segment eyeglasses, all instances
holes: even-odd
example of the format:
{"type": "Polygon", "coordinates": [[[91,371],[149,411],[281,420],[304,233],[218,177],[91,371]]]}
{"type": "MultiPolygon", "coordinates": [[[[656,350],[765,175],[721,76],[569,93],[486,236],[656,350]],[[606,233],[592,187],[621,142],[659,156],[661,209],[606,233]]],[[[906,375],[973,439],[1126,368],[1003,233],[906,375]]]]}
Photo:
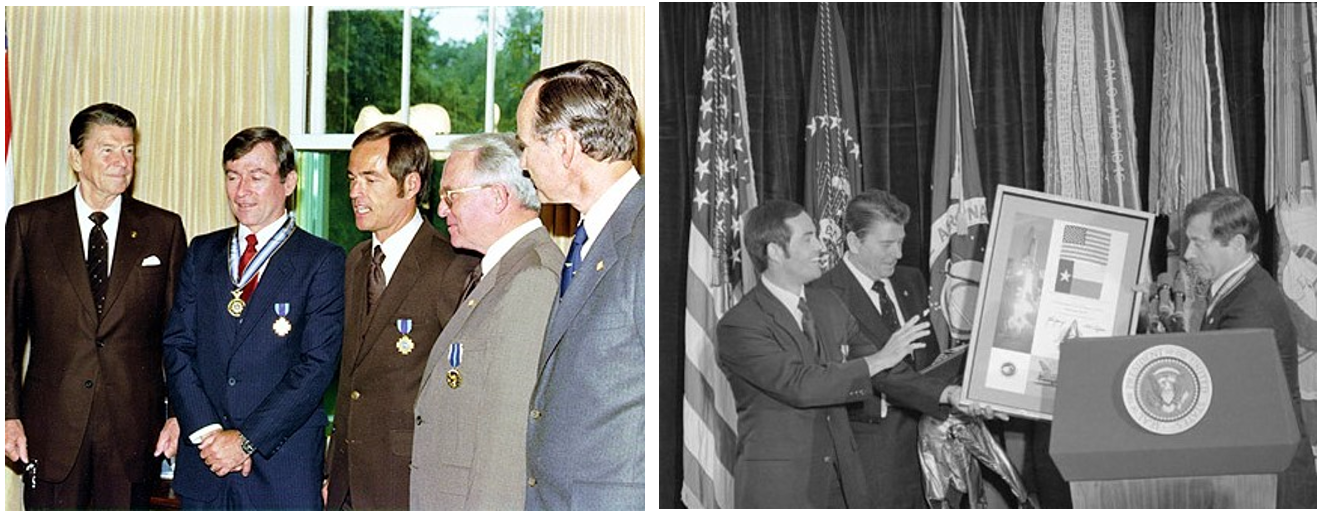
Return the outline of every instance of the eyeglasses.
{"type": "Polygon", "coordinates": [[[452,207],[454,202],[456,201],[456,195],[479,190],[495,185],[493,184],[484,184],[486,185],[481,185],[451,190],[440,191],[441,199],[446,203],[447,207],[452,207]]]}

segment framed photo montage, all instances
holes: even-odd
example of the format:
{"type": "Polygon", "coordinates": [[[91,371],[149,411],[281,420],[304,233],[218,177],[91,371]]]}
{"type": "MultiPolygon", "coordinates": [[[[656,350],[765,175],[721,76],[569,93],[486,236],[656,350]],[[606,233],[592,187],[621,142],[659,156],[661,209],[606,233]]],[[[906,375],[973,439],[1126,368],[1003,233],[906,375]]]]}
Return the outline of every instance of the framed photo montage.
{"type": "Polygon", "coordinates": [[[1052,420],[1059,366],[1059,346],[1063,339],[1132,335],[1136,326],[1140,294],[1133,287],[1141,281],[1153,231],[1153,214],[1004,186],[997,189],[964,377],[962,400],[979,402],[1011,415],[1035,419],[1052,420]]]}

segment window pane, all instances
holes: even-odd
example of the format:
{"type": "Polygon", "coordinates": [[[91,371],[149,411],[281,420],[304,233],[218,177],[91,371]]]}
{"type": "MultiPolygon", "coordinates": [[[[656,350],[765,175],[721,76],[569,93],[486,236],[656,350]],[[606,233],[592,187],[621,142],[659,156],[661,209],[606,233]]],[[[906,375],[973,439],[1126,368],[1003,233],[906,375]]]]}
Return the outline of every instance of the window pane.
{"type": "Polygon", "coordinates": [[[325,133],[353,133],[354,123],[364,106],[374,106],[383,113],[390,114],[399,110],[403,10],[337,10],[328,12],[325,133]]]}
{"type": "MultiPolygon", "coordinates": [[[[448,113],[451,134],[475,133],[484,131],[486,87],[488,8],[482,7],[421,9],[415,18],[410,93],[413,104],[429,103],[441,105],[448,113]]],[[[495,94],[497,130],[509,132],[514,131],[514,115],[524,82],[540,65],[542,9],[529,7],[497,7],[496,12],[496,51],[495,94]]]]}

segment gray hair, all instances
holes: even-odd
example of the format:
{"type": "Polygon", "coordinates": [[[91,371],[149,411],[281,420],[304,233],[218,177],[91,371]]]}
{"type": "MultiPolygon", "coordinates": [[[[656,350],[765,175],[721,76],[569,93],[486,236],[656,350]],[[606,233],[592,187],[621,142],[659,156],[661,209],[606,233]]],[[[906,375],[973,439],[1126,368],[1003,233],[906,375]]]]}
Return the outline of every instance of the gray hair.
{"type": "Polygon", "coordinates": [[[478,151],[473,172],[475,179],[473,186],[479,185],[504,184],[523,206],[535,211],[539,211],[541,205],[531,179],[525,176],[520,161],[521,151],[513,134],[501,133],[482,133],[464,137],[451,143],[449,147],[450,152],[469,151],[478,151]]]}

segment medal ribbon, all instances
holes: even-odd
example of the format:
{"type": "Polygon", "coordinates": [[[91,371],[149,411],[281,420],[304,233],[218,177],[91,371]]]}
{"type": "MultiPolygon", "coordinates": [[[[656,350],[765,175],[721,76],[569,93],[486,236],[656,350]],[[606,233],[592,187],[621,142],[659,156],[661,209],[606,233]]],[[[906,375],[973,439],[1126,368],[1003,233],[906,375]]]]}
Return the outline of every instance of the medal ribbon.
{"type": "Polygon", "coordinates": [[[257,271],[263,267],[270,258],[288,239],[296,227],[292,213],[288,213],[284,224],[280,229],[253,259],[244,271],[243,275],[239,276],[238,267],[240,251],[240,246],[237,227],[236,227],[228,259],[231,283],[236,290],[241,290],[257,275],[257,271]]]}
{"type": "Polygon", "coordinates": [[[403,335],[408,335],[411,331],[413,323],[411,318],[401,318],[396,321],[397,330],[403,335]]]}
{"type": "Polygon", "coordinates": [[[284,317],[288,315],[289,311],[290,305],[289,303],[276,303],[274,306],[274,310],[278,317],[284,317]]]}
{"type": "Polygon", "coordinates": [[[459,367],[462,359],[462,344],[457,342],[450,344],[449,355],[449,363],[452,369],[459,367]]]}

